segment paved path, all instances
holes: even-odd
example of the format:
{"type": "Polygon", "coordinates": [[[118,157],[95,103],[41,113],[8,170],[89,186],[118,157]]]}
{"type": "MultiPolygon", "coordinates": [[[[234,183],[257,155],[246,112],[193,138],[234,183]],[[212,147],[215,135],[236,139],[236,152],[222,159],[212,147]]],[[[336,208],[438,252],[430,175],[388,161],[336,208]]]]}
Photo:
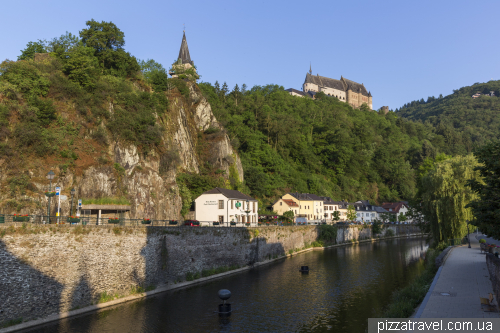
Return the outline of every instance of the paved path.
{"type": "Polygon", "coordinates": [[[488,298],[489,293],[493,293],[493,290],[486,264],[485,254],[481,254],[478,239],[471,234],[471,249],[466,245],[453,248],[441,269],[436,283],[431,286],[429,292],[417,313],[420,318],[499,318],[499,313],[483,312],[480,302],[480,297],[488,298]],[[441,293],[450,294],[444,297],[441,293]]]}

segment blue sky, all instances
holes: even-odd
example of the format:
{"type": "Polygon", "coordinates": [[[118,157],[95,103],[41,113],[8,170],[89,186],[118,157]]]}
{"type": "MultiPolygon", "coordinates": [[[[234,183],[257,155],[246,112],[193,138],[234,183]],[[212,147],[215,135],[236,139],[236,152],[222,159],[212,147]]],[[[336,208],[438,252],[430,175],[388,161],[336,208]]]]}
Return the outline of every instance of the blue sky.
{"type": "Polygon", "coordinates": [[[15,60],[28,42],[57,37],[68,31],[76,34],[84,28],[86,20],[113,21],[125,34],[125,49],[141,60],[151,58],[168,68],[178,55],[184,23],[191,56],[198,68],[202,81],[213,83],[226,81],[230,88],[244,83],[248,86],[274,84],[300,89],[311,61],[313,73],[337,79],[341,76],[362,83],[372,92],[375,110],[386,104],[393,109],[413,100],[452,93],[452,90],[478,82],[500,79],[500,53],[498,13],[500,13],[500,0],[470,1],[364,1],[259,1],[197,1],[104,1],[35,1],[29,0],[3,3],[0,24],[0,60],[9,59],[15,60]]]}

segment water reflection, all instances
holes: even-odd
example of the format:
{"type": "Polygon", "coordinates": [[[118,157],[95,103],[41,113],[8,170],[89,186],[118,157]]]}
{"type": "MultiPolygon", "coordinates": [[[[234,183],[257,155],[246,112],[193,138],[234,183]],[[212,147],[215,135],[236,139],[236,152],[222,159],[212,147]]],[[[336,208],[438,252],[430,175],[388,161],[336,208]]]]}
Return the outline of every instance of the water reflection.
{"type": "Polygon", "coordinates": [[[74,319],[62,320],[58,323],[31,331],[36,332],[215,332],[325,332],[329,331],[364,332],[367,326],[367,318],[377,316],[388,303],[391,293],[396,289],[406,285],[416,273],[423,269],[421,255],[428,247],[423,239],[402,239],[310,252],[260,268],[200,285],[162,294],[158,296],[74,319]],[[231,290],[233,312],[230,318],[220,318],[215,312],[219,303],[217,291],[224,288],[231,290]],[[302,265],[308,265],[312,271],[308,274],[300,274],[297,269],[302,265]]]}

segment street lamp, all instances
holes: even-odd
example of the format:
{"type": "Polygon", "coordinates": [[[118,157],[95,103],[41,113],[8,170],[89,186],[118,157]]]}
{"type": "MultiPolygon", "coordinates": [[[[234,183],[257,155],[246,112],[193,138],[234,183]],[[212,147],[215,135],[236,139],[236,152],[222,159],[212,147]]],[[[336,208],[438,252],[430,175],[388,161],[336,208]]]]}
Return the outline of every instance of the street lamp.
{"type": "Polygon", "coordinates": [[[471,248],[470,242],[469,227],[469,220],[466,220],[468,233],[468,248],[471,248]]]}
{"type": "MultiPolygon", "coordinates": [[[[47,175],[46,178],[49,179],[50,183],[49,188],[49,192],[51,192],[51,185],[53,178],[54,180],[55,173],[51,170],[50,170],[47,175]]],[[[48,222],[50,225],[50,204],[51,198],[49,195],[48,200],[48,222]]]]}
{"type": "Polygon", "coordinates": [[[76,192],[76,191],[73,187],[71,190],[71,202],[70,215],[73,216],[73,198],[76,192]]]}

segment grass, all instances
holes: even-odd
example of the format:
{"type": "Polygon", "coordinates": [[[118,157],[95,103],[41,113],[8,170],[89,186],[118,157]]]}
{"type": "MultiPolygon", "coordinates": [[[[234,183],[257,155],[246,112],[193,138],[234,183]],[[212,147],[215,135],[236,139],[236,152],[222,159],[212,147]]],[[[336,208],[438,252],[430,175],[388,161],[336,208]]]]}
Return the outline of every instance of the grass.
{"type": "Polygon", "coordinates": [[[96,198],[82,199],[82,204],[86,205],[90,204],[107,205],[130,205],[130,201],[124,197],[118,197],[120,198],[112,197],[105,197],[103,198],[96,198]]]}
{"type": "Polygon", "coordinates": [[[435,260],[441,251],[432,249],[427,252],[427,256],[425,264],[425,270],[418,276],[412,280],[410,284],[406,287],[397,291],[393,294],[391,302],[386,311],[382,314],[381,318],[407,318],[412,315],[417,305],[422,302],[432,282],[437,271],[437,267],[435,265],[435,260]]]}
{"type": "Polygon", "coordinates": [[[0,327],[3,328],[4,328],[12,326],[19,324],[23,322],[23,319],[21,318],[19,318],[17,319],[10,320],[4,324],[4,325],[0,327]]]}
{"type": "Polygon", "coordinates": [[[118,295],[114,295],[109,294],[105,291],[106,292],[101,293],[99,297],[98,303],[103,303],[108,302],[116,298],[118,298],[118,295]]]}

